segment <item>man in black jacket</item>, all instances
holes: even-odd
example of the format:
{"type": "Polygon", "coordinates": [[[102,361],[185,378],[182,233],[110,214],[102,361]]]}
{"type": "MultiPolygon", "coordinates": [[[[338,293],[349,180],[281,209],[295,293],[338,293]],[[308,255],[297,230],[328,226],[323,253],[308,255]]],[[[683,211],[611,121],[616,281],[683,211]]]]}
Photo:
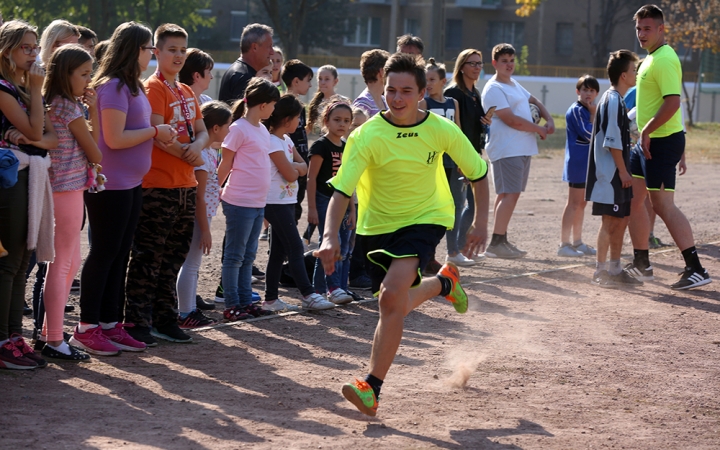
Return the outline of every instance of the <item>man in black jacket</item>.
{"type": "Polygon", "coordinates": [[[243,98],[245,90],[250,79],[256,75],[259,70],[269,65],[273,50],[273,29],[263,24],[254,23],[244,27],[241,39],[241,56],[230,67],[222,77],[218,99],[230,104],[238,99],[243,98]]]}

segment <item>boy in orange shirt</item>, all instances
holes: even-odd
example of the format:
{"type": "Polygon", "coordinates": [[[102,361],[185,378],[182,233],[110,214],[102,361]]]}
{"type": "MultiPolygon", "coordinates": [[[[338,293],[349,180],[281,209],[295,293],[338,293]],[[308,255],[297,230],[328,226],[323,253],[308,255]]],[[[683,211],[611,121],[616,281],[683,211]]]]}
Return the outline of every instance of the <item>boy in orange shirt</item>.
{"type": "Polygon", "coordinates": [[[191,342],[192,338],[179,328],[174,308],[177,302],[175,286],[178,273],[188,253],[194,227],[196,191],[194,167],[204,164],[200,153],[208,143],[208,136],[198,101],[190,87],[176,81],[177,75],[184,65],[187,48],[187,32],[175,24],[162,24],[155,32],[155,53],[158,64],[158,71],[145,81],[146,93],[152,108],[151,125],[170,124],[178,130],[177,140],[168,145],[154,141],[151,169],[143,179],[143,207],[134,239],[126,286],[126,321],[135,324],[128,331],[134,338],[151,346],[157,345],[155,337],[174,342],[191,342]]]}

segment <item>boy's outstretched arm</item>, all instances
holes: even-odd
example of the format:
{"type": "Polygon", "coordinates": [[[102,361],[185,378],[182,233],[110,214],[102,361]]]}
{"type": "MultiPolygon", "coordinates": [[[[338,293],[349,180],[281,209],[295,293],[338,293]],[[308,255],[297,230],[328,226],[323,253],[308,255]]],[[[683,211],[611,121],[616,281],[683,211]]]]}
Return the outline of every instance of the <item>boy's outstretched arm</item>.
{"type": "Polygon", "coordinates": [[[320,259],[326,274],[329,275],[333,273],[335,269],[335,263],[342,258],[338,235],[343,218],[349,206],[350,197],[336,190],[330,201],[326,215],[326,219],[322,243],[319,249],[313,252],[314,256],[320,259]]]}

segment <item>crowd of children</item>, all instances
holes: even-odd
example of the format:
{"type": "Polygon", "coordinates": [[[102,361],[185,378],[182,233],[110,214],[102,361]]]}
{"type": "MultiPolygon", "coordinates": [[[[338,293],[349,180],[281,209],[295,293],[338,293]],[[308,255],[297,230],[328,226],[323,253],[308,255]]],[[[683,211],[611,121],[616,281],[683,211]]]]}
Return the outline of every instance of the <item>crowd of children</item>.
{"type": "MultiPolygon", "coordinates": [[[[209,226],[221,207],[226,226],[222,247],[222,276],[216,297],[224,302],[223,319],[232,322],[299,308],[278,297],[284,262],[300,294],[303,310],[323,310],[354,301],[350,286],[378,289],[385,248],[398,243],[356,238],[358,218],[362,234],[375,235],[367,218],[378,211],[358,215],[355,167],[384,170],[349,156],[354,165],[342,171],[346,142],[350,133],[368,119],[373,125],[355,137],[354,144],[373,148],[373,129],[393,128],[402,121],[450,133],[463,147],[445,149],[473,171],[464,174],[448,153],[441,158],[447,185],[441,196],[451,214],[441,220],[443,226],[419,231],[432,234],[431,242],[446,237],[448,252],[443,268],[432,253],[419,258],[423,272],[439,273],[438,291],[451,298],[456,290],[457,266],[472,266],[484,257],[519,258],[526,254],[507,240],[507,229],[519,196],[525,189],[537,139],[554,132],[554,122],[546,108],[514,79],[515,49],[502,43],[492,50],[493,75],[481,93],[475,87],[484,63],[480,50],[468,49],[458,55],[450,85],[446,87],[446,68],[430,57],[423,71],[417,58],[407,59],[407,53],[421,54],[424,48],[418,37],[401,36],[395,57],[380,49],[364,52],[359,66],[367,87],[353,102],[335,92],[339,72],[328,64],[317,71],[318,90],[307,108],[297,98],[309,93],[314,71],[295,58],[283,63],[283,52],[272,44],[272,28],[258,24],[247,25],[241,39],[241,56],[223,76],[218,101],[204,94],[213,78],[213,57],[198,49],[189,49],[186,30],[166,23],[154,31],[133,21],[118,26],[110,39],[99,43],[93,31],[56,19],[39,36],[35,26],[13,19],[0,27],[0,161],[12,169],[0,171],[0,304],[0,368],[32,369],[46,365],[46,360],[77,361],[155,346],[158,339],[182,343],[193,341],[185,330],[215,324],[202,310],[215,308],[196,295],[201,259],[221,243],[213,241],[209,226]],[[399,95],[384,70],[394,70],[394,84],[412,72],[425,95],[418,107],[455,123],[454,127],[406,114],[388,103],[399,95]],[[39,263],[35,313],[36,341],[32,347],[22,338],[22,315],[31,259],[39,263]],[[485,254],[473,251],[484,245],[483,232],[472,225],[487,224],[487,182],[475,159],[487,150],[496,192],[494,229],[485,254]],[[66,303],[80,266],[80,320],[70,335],[62,332],[66,303]],[[322,249],[333,248],[334,257],[314,260],[314,271],[308,269],[306,251],[316,227],[322,249]],[[271,241],[266,274],[254,265],[261,234],[271,241]],[[82,265],[80,246],[82,227],[88,226],[90,251],[82,265]],[[306,195],[308,228],[301,237],[297,227],[306,195]],[[265,276],[265,300],[252,290],[252,282],[265,276]],[[144,81],[140,78],[155,55],[158,69],[144,81]],[[529,112],[533,103],[547,123],[539,126],[529,112]],[[338,185],[344,187],[342,203],[335,201],[338,185]],[[309,133],[320,135],[310,146],[309,133]]],[[[569,184],[568,200],[563,216],[559,256],[598,255],[593,283],[604,286],[636,286],[653,273],[641,244],[631,267],[622,268],[618,258],[630,214],[633,178],[640,176],[630,158],[629,118],[622,97],[635,83],[635,54],[622,50],[611,55],[608,71],[612,86],[596,106],[599,83],[588,75],[577,80],[578,101],[568,109],[566,157],[563,180],[569,184]],[[588,199],[602,222],[596,250],[582,242],[583,213],[588,199]]],[[[676,289],[699,286],[711,280],[690,250],[685,275],[676,289]]],[[[357,186],[363,200],[380,187],[367,185],[363,178],[357,186]]],[[[371,216],[392,232],[388,217],[371,216]]],[[[399,214],[408,208],[387,198],[399,214]]],[[[426,165],[435,164],[436,150],[427,157],[426,165]]]]}

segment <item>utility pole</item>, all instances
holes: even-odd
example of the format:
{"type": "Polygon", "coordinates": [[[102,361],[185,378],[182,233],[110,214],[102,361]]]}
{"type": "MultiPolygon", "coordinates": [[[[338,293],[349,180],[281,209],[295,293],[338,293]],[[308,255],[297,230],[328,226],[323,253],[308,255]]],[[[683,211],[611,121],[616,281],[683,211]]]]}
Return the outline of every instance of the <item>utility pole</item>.
{"type": "Polygon", "coordinates": [[[399,11],[399,0],[391,0],[391,9],[390,18],[389,35],[388,40],[389,38],[388,50],[391,54],[396,52],[396,40],[398,35],[397,30],[397,26],[399,11]]]}

